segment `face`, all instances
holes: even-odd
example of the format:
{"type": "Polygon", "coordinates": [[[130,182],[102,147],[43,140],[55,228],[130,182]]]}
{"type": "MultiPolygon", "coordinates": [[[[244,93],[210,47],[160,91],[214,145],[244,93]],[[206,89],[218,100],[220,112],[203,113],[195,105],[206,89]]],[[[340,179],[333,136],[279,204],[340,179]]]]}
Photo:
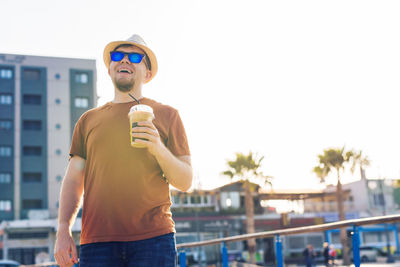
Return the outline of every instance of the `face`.
{"type": "MultiPolygon", "coordinates": [[[[110,66],[108,72],[114,84],[117,89],[122,92],[128,92],[140,85],[144,84],[151,76],[151,72],[146,68],[145,61],[144,57],[140,63],[131,63],[127,55],[119,62],[111,61],[110,66]]],[[[137,53],[145,54],[143,50],[137,47],[133,46],[127,47],[121,47],[115,50],[123,52],[130,53],[136,52],[137,53]]]]}

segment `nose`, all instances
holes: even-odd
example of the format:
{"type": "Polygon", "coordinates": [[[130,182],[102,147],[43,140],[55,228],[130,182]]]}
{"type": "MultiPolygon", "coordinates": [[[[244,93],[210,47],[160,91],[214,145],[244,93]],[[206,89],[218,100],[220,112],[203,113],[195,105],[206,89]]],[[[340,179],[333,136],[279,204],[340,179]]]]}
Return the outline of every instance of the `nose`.
{"type": "Polygon", "coordinates": [[[126,63],[130,64],[131,63],[128,57],[128,53],[127,55],[126,53],[120,62],[122,63],[126,63]]]}

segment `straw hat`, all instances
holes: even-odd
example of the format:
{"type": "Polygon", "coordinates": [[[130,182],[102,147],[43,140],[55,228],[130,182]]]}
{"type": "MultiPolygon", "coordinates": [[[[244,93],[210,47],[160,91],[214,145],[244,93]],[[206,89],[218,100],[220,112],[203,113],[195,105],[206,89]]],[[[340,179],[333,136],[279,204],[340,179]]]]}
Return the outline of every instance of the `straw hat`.
{"type": "Polygon", "coordinates": [[[146,57],[148,58],[150,62],[150,66],[149,66],[152,74],[151,78],[146,82],[148,82],[152,79],[153,79],[157,72],[158,68],[157,60],[155,55],[151,49],[147,47],[146,43],[144,41],[139,35],[135,34],[129,38],[125,41],[115,41],[111,42],[107,45],[106,46],[103,53],[103,59],[105,64],[107,68],[109,68],[111,59],[110,58],[110,52],[111,52],[117,47],[122,44],[128,44],[133,45],[140,48],[146,53],[146,57]]]}

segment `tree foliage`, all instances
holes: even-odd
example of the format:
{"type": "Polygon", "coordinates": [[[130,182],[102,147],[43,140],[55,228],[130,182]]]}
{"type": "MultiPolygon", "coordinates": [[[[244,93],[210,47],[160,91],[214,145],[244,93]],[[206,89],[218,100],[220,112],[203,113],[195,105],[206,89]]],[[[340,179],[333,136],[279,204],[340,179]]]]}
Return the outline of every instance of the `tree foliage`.
{"type": "Polygon", "coordinates": [[[221,174],[228,176],[231,180],[238,179],[242,181],[249,181],[253,180],[258,179],[262,181],[266,184],[272,185],[271,181],[273,177],[264,174],[260,169],[262,167],[262,163],[264,156],[259,157],[258,155],[250,151],[247,155],[239,152],[235,154],[236,158],[233,160],[228,160],[227,164],[229,168],[221,174]]]}

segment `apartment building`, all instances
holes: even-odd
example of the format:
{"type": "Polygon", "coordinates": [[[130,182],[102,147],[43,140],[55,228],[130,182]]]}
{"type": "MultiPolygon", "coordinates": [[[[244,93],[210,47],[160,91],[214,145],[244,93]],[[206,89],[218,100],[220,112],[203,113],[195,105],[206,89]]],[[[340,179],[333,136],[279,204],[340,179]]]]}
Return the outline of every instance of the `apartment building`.
{"type": "Polygon", "coordinates": [[[96,60],[7,54],[0,54],[0,221],[5,220],[38,219],[55,218],[57,214],[60,186],[68,161],[68,155],[73,127],[83,112],[96,106],[96,60]]]}

